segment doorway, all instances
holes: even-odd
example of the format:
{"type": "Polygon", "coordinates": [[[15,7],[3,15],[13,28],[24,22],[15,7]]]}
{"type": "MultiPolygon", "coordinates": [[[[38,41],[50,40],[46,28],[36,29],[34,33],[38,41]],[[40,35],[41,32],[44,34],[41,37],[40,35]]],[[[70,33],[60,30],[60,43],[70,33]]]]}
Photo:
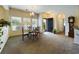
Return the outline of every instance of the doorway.
{"type": "Polygon", "coordinates": [[[53,28],[53,18],[47,18],[46,21],[47,26],[47,30],[48,32],[52,32],[53,28]]]}
{"type": "Polygon", "coordinates": [[[42,25],[42,29],[43,31],[52,32],[53,30],[53,18],[43,18],[42,25]]]}

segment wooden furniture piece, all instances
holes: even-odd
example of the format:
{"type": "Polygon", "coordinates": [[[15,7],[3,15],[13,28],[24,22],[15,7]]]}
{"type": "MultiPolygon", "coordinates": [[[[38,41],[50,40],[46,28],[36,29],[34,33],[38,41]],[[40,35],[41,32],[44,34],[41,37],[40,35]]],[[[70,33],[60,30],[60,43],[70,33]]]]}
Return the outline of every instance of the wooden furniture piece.
{"type": "Polygon", "coordinates": [[[39,36],[39,32],[32,32],[29,34],[31,39],[33,40],[37,40],[39,38],[38,34],[39,36]]]}
{"type": "Polygon", "coordinates": [[[24,37],[27,36],[27,38],[34,40],[39,39],[40,33],[39,28],[36,28],[32,30],[28,30],[30,31],[26,33],[24,33],[23,27],[22,30],[22,39],[24,42],[24,37]]]}
{"type": "Polygon", "coordinates": [[[75,17],[74,16],[70,16],[69,18],[68,16],[69,27],[69,31],[68,36],[74,38],[74,27],[75,17]]]}

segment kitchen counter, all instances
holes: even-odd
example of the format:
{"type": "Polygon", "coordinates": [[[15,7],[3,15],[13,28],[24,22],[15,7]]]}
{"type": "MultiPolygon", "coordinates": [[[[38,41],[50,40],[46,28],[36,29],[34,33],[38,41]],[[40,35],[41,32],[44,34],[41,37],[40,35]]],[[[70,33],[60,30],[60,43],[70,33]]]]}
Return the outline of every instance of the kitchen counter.
{"type": "Polygon", "coordinates": [[[74,31],[74,43],[79,44],[79,28],[75,28],[74,31]]]}

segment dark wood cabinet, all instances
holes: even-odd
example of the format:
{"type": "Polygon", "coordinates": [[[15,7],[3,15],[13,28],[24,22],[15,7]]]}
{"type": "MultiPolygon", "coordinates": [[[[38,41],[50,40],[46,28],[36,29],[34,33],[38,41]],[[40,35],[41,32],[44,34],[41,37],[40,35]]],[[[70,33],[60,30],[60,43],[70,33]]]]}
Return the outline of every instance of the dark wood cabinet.
{"type": "Polygon", "coordinates": [[[69,27],[69,31],[68,35],[69,37],[73,37],[74,39],[74,27],[75,17],[74,16],[70,16],[69,18],[68,16],[69,27]]]}

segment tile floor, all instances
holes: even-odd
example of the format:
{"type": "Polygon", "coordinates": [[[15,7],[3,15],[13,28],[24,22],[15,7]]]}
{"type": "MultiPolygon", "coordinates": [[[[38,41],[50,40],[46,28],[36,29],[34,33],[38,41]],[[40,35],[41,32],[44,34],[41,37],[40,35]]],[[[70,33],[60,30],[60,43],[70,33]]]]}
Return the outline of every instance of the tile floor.
{"type": "Polygon", "coordinates": [[[73,54],[77,53],[75,54],[79,53],[79,45],[73,43],[74,38],[73,40],[73,38],[66,37],[63,35],[55,34],[47,32],[44,32],[44,33],[40,35],[39,39],[35,40],[28,39],[26,36],[24,41],[22,41],[22,37],[20,36],[9,38],[8,41],[5,46],[2,52],[2,54],[70,54],[73,53],[73,54]]]}

